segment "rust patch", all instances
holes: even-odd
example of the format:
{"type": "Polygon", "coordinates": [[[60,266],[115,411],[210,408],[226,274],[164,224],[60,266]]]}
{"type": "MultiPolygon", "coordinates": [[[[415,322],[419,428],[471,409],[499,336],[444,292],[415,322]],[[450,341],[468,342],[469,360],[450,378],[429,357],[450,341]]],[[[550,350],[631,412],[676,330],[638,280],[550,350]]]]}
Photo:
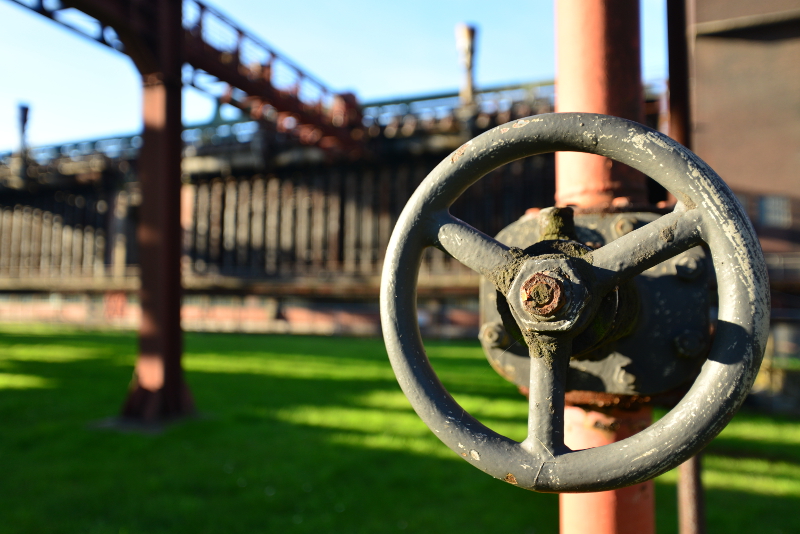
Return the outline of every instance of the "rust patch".
{"type": "Polygon", "coordinates": [[[451,163],[456,163],[463,155],[466,151],[468,147],[471,143],[471,141],[469,141],[457,149],[453,155],[451,157],[451,163]]]}
{"type": "MultiPolygon", "coordinates": [[[[646,396],[615,394],[600,392],[579,391],[570,391],[565,393],[565,401],[567,406],[584,406],[594,408],[612,408],[637,409],[642,406],[650,403],[654,398],[650,396],[646,396]]],[[[681,398],[682,394],[674,400],[675,404],[681,398]]]]}
{"type": "Polygon", "coordinates": [[[511,484],[515,485],[519,484],[518,483],[515,477],[512,473],[508,473],[504,478],[503,480],[511,484]]]}
{"type": "Polygon", "coordinates": [[[505,133],[509,131],[509,128],[501,128],[500,131],[501,133],[505,133]]]}
{"type": "Polygon", "coordinates": [[[565,301],[561,284],[558,280],[550,276],[544,272],[537,272],[525,281],[520,289],[520,295],[524,309],[531,314],[541,316],[551,316],[563,306],[565,301]]]}
{"type": "Polygon", "coordinates": [[[511,127],[516,128],[518,128],[523,127],[529,123],[531,121],[522,119],[518,121],[511,127]]]}

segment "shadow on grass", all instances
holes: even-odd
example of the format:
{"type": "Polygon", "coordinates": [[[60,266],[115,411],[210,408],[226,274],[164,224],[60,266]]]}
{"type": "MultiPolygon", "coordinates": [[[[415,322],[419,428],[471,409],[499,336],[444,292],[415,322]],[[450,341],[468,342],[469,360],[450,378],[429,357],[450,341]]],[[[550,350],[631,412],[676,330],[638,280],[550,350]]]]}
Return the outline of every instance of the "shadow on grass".
{"type": "MultiPolygon", "coordinates": [[[[159,435],[122,434],[90,429],[89,423],[115,414],[123,401],[135,352],[135,337],[127,333],[57,333],[42,336],[8,332],[0,335],[0,372],[42,378],[41,386],[0,388],[0,455],[3,459],[0,508],[4,532],[191,533],[392,533],[557,533],[557,496],[530,493],[490,478],[457,458],[424,427],[403,398],[390,370],[381,340],[271,336],[187,335],[187,378],[203,416],[175,424],[159,435]],[[83,348],[90,358],[53,358],[54,347],[83,348]]],[[[510,425],[526,407],[514,389],[491,371],[474,343],[429,343],[434,365],[454,394],[470,397],[479,408],[485,396],[511,406],[492,412],[489,419],[510,425]]],[[[779,532],[788,513],[797,506],[796,498],[769,498],[744,492],[712,490],[709,494],[709,531],[740,532],[779,532]],[[764,524],[764,515],[772,518],[767,531],[751,526],[764,524]]],[[[659,533],[676,532],[674,485],[658,484],[659,533]]]]}
{"type": "MultiPolygon", "coordinates": [[[[399,391],[388,367],[380,341],[242,336],[187,336],[187,366],[213,352],[224,372],[190,371],[186,375],[204,417],[175,424],[160,435],[120,434],[89,429],[89,423],[116,413],[122,403],[133,362],[135,337],[88,333],[37,335],[6,333],[0,337],[0,373],[40,377],[45,387],[0,388],[0,412],[4,429],[0,437],[4,469],[0,491],[0,511],[4,532],[269,532],[282,533],[475,532],[500,531],[523,533],[556,532],[557,501],[554,496],[530,494],[485,476],[453,456],[415,418],[409,407],[396,404],[399,391]],[[352,378],[315,375],[297,377],[318,363],[321,357],[350,366],[352,378]],[[266,354],[267,365],[251,373],[231,371],[254,354],[266,354]],[[82,349],[91,356],[81,360],[71,352],[60,360],[51,354],[63,347],[82,349]],[[297,410],[301,415],[318,409],[322,422],[292,421],[297,410]],[[383,423],[358,425],[360,413],[372,417],[383,414],[383,423]],[[371,378],[358,378],[360,368],[368,369],[371,378]],[[364,399],[378,398],[378,406],[366,405],[364,399]],[[428,455],[427,448],[442,451],[428,455]]],[[[486,362],[466,362],[448,360],[449,373],[459,375],[486,362]]]]}
{"type": "MultiPolygon", "coordinates": [[[[785,496],[779,497],[748,492],[711,488],[706,488],[705,493],[707,525],[707,532],[712,533],[741,534],[749,533],[768,534],[788,534],[798,532],[798,523],[796,511],[800,502],[798,498],[785,496]]],[[[678,534],[678,515],[675,483],[656,483],[657,521],[657,534],[678,534]]]]}

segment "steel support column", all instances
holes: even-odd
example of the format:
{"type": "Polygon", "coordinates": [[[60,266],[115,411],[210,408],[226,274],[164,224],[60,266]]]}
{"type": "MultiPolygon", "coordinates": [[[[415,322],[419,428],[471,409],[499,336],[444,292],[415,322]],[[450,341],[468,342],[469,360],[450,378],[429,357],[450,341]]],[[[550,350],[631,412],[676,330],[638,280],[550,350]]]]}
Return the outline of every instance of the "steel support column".
{"type": "MultiPolygon", "coordinates": [[[[589,112],[613,115],[642,122],[644,117],[640,59],[639,0],[558,0],[556,4],[557,57],[556,110],[560,112],[589,112]]],[[[560,494],[560,522],[562,534],[655,534],[655,525],[653,481],[618,490],[584,494],[560,494]]],[[[621,204],[646,204],[647,196],[644,176],[623,165],[598,156],[571,152],[558,152],[556,156],[556,205],[576,205],[580,208],[600,208],[621,204]]],[[[565,441],[572,449],[581,449],[607,444],[631,435],[652,421],[649,407],[631,411],[600,412],[588,407],[568,406],[565,412],[565,441]]]]}
{"type": "Polygon", "coordinates": [[[181,416],[193,412],[193,402],[185,383],[181,365],[182,335],[180,322],[181,290],[180,258],[181,252],[180,200],[181,174],[181,50],[182,46],[181,3],[168,0],[157,0],[155,62],[158,72],[143,72],[143,103],[144,123],[143,144],[139,159],[139,177],[142,195],[137,232],[141,271],[141,305],[140,350],[130,391],[122,413],[123,418],[150,423],[181,416]]]}

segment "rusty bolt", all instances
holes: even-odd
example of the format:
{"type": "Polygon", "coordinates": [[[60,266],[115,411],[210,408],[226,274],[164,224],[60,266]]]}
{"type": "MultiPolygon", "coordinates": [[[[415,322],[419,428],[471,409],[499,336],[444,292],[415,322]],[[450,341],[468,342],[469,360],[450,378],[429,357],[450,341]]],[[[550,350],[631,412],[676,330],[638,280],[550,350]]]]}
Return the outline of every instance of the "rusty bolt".
{"type": "Polygon", "coordinates": [[[614,227],[616,234],[620,237],[629,233],[634,230],[635,226],[636,220],[630,217],[623,217],[616,222],[614,227]]]}
{"type": "Polygon", "coordinates": [[[532,275],[529,279],[525,281],[520,290],[520,295],[524,309],[530,314],[540,316],[551,316],[561,308],[564,304],[564,295],[563,288],[560,282],[556,279],[543,272],[539,272],[532,275]]]}
{"type": "Polygon", "coordinates": [[[685,256],[676,261],[676,273],[679,278],[688,281],[693,281],[701,274],[702,261],[692,256],[685,256]]]}
{"type": "Polygon", "coordinates": [[[505,347],[510,344],[510,339],[502,323],[496,322],[483,324],[479,333],[479,337],[484,343],[488,344],[491,348],[505,347]]]}

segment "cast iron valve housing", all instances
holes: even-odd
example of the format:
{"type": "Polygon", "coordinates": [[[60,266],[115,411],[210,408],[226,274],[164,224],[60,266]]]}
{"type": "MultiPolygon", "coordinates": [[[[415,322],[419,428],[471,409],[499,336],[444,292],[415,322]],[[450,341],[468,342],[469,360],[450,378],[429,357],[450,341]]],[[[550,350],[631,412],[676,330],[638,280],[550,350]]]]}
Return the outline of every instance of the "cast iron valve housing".
{"type": "MultiPolygon", "coordinates": [[[[589,391],[609,394],[603,398],[607,403],[625,394],[625,402],[635,403],[651,400],[668,402],[690,385],[700,370],[711,343],[708,257],[703,247],[698,246],[682,252],[628,280],[603,296],[597,311],[586,328],[572,339],[572,352],[566,377],[566,391],[589,391]]],[[[554,253],[582,256],[658,219],[659,214],[644,212],[599,212],[595,210],[573,213],[572,207],[554,208],[530,211],[499,232],[495,239],[509,246],[522,249],[532,256],[554,253]]],[[[528,348],[508,301],[491,280],[482,277],[480,285],[481,327],[479,337],[488,361],[499,374],[525,391],[529,384],[530,360],[528,348]]],[[[523,306],[532,305],[534,296],[549,297],[548,286],[537,282],[533,295],[523,295],[523,306]]]]}
{"type": "Polygon", "coordinates": [[[534,116],[499,126],[464,144],[438,165],[420,185],[401,214],[389,243],[381,284],[381,312],[385,343],[398,381],[419,416],[444,443],[473,465],[497,478],[526,489],[548,492],[581,492],[613,489],[642,482],[679,465],[699,451],[724,428],[746,397],[763,357],[769,322],[769,289],[765,264],[755,232],[733,193],[701,159],[671,139],[638,123],[597,114],[565,113],[534,116]],[[717,279],[719,307],[715,339],[699,374],[686,395],[661,420],[631,437],[602,447],[573,451],[564,444],[564,399],[568,369],[575,342],[602,311],[605,297],[640,273],[703,243],[707,244],[717,279]],[[595,250],[567,240],[555,240],[548,250],[521,249],[503,244],[449,214],[449,207],[468,186],[499,166],[527,156],[555,151],[576,151],[602,155],[628,165],[655,179],[679,200],[675,210],[595,250]],[[530,355],[528,435],[521,443],[492,431],[465,411],[443,387],[426,356],[417,321],[415,288],[424,248],[435,245],[485,277],[503,295],[530,355]]]}

